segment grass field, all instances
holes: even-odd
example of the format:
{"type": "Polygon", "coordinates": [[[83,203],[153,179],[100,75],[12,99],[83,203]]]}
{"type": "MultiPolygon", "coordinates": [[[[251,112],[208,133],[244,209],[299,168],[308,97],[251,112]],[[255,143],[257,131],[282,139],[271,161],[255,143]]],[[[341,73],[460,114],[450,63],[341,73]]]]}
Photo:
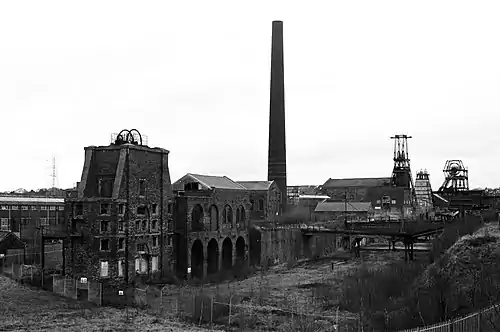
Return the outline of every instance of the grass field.
{"type": "Polygon", "coordinates": [[[203,331],[203,329],[188,326],[182,323],[156,317],[143,310],[134,309],[122,310],[112,308],[98,307],[90,304],[61,297],[53,293],[22,285],[4,276],[0,276],[0,331],[203,331]]]}

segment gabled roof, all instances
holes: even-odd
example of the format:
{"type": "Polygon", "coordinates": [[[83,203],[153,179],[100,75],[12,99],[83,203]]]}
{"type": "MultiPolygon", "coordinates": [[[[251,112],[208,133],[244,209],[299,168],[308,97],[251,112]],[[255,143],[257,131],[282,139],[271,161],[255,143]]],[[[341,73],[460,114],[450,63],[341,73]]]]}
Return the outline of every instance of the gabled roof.
{"type": "Polygon", "coordinates": [[[391,181],[391,177],[384,177],[382,178],[355,178],[335,179],[329,178],[323,185],[324,188],[338,188],[359,187],[378,187],[383,186],[390,185],[391,181]]]}
{"type": "Polygon", "coordinates": [[[5,249],[22,249],[26,247],[26,245],[15,233],[8,231],[0,231],[0,247],[1,247],[7,244],[9,238],[11,238],[11,242],[8,244],[12,247],[5,249]]]}
{"type": "Polygon", "coordinates": [[[315,209],[315,212],[368,212],[371,207],[371,202],[348,202],[346,205],[345,202],[330,202],[325,200],[325,201],[318,203],[315,209]]]}
{"type": "Polygon", "coordinates": [[[225,176],[200,175],[200,174],[188,173],[172,185],[176,190],[181,184],[186,182],[186,180],[196,182],[202,185],[206,189],[216,188],[219,189],[245,190],[249,189],[225,176]]]}
{"type": "Polygon", "coordinates": [[[268,191],[274,181],[238,181],[238,183],[242,185],[249,190],[256,191],[268,191]]]}

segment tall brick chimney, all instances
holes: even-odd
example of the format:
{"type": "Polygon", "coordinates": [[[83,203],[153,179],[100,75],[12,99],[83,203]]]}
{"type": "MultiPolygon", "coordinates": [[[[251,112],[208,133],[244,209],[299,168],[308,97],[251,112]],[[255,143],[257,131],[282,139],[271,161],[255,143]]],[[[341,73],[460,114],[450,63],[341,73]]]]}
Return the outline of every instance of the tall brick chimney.
{"type": "Polygon", "coordinates": [[[283,44],[283,21],[272,21],[272,43],[271,66],[270,103],[269,138],[268,161],[268,181],[276,181],[281,193],[281,213],[286,212],[287,200],[287,185],[286,162],[285,116],[284,93],[284,77],[283,44]]]}

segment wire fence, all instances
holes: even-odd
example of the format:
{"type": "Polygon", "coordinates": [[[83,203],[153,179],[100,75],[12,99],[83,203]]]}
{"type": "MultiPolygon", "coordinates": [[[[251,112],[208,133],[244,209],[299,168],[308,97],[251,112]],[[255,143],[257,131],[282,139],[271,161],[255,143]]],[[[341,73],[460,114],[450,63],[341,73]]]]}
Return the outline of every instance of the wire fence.
{"type": "Polygon", "coordinates": [[[500,316],[500,303],[463,317],[427,326],[403,330],[399,332],[475,332],[500,331],[500,323],[498,320],[500,316]]]}
{"type": "MultiPolygon", "coordinates": [[[[335,286],[333,280],[316,280],[316,285],[312,288],[310,280],[286,280],[284,276],[269,278],[264,275],[254,277],[254,283],[236,281],[211,285],[145,285],[124,289],[114,288],[108,285],[104,285],[102,281],[84,278],[72,278],[54,274],[42,276],[42,271],[36,266],[12,263],[2,265],[2,273],[17,281],[42,287],[62,296],[76,300],[86,301],[99,305],[127,306],[131,305],[143,308],[159,316],[191,321],[201,325],[226,325],[242,328],[261,329],[274,329],[285,326],[291,331],[302,330],[360,331],[362,319],[358,314],[349,314],[339,311],[337,307],[324,309],[336,300],[328,297],[333,293],[327,288],[335,286]],[[290,287],[296,288],[293,292],[290,287]]],[[[495,305],[464,317],[428,326],[404,330],[400,332],[452,332],[494,331],[499,330],[495,324],[500,317],[500,305],[495,305]]],[[[342,278],[345,273],[339,272],[337,278],[342,278]]]]}

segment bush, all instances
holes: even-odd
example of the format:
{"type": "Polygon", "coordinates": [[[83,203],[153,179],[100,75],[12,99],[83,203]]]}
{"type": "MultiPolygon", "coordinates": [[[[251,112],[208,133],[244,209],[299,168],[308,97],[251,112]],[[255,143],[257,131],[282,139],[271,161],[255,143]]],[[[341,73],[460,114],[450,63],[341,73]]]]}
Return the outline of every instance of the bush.
{"type": "MultiPolygon", "coordinates": [[[[432,248],[427,262],[414,261],[409,264],[401,261],[393,262],[381,269],[369,269],[364,263],[355,271],[345,277],[338,296],[339,309],[362,314],[364,322],[376,331],[388,329],[397,329],[410,328],[416,325],[431,324],[465,312],[471,312],[473,307],[477,308],[480,304],[470,305],[470,298],[475,298],[477,303],[484,302],[479,294],[485,290],[477,291],[473,294],[460,295],[456,290],[453,278],[447,274],[440,273],[440,271],[452,269],[453,263],[443,255],[462,236],[474,233],[482,226],[482,219],[476,216],[467,215],[463,220],[446,225],[442,235],[432,241],[432,248]],[[427,281],[426,287],[414,287],[422,281],[421,274],[426,275],[427,281]]],[[[467,246],[476,247],[497,241],[497,237],[486,235],[463,240],[467,246]]],[[[323,299],[327,299],[330,304],[334,303],[336,290],[331,287],[323,287],[321,291],[323,299]]],[[[484,286],[491,291],[493,286],[484,286]]],[[[418,225],[412,227],[418,228],[418,225]]]]}

